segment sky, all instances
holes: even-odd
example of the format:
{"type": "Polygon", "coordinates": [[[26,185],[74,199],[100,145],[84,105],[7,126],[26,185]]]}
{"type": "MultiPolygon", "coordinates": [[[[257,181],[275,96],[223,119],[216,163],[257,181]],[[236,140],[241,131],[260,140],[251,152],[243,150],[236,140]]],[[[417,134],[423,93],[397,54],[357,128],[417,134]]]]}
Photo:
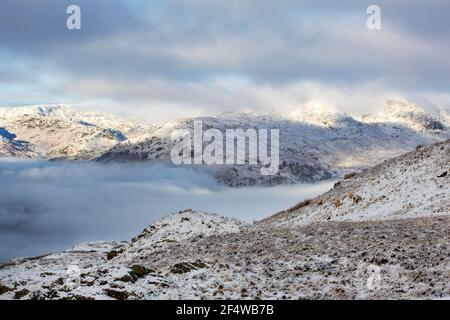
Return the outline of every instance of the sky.
{"type": "Polygon", "coordinates": [[[0,106],[60,103],[76,105],[85,109],[108,112],[152,122],[188,116],[216,114],[227,111],[255,110],[260,112],[300,108],[306,101],[315,100],[331,103],[348,112],[365,113],[378,108],[387,98],[401,96],[418,102],[450,104],[450,18],[450,2],[446,0],[396,0],[382,1],[346,0],[334,1],[220,0],[1,0],[0,5],[0,106]],[[66,8],[73,3],[81,7],[81,30],[68,30],[66,26],[66,8]],[[381,30],[369,30],[366,25],[367,7],[375,3],[381,8],[381,30]]]}

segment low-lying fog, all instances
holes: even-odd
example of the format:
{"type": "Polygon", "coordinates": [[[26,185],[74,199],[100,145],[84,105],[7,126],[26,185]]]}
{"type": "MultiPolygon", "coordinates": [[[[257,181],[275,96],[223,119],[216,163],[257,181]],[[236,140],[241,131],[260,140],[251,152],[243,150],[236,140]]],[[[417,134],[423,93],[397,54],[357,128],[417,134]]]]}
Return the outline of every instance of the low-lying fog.
{"type": "Polygon", "coordinates": [[[271,187],[255,187],[232,189],[219,185],[208,175],[186,169],[140,164],[113,164],[103,165],[94,163],[0,160],[0,261],[20,256],[30,256],[68,248],[75,244],[82,242],[102,240],[129,240],[152,222],[165,215],[187,208],[211,212],[252,222],[293,205],[304,199],[321,193],[330,188],[333,182],[329,181],[315,184],[271,187]]]}

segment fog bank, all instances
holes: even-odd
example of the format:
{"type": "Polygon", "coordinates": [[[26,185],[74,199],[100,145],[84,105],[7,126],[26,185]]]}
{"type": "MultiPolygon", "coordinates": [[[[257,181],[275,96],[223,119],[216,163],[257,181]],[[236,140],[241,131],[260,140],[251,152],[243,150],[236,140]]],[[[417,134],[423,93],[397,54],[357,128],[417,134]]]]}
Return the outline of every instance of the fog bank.
{"type": "Polygon", "coordinates": [[[61,162],[0,160],[0,261],[20,256],[38,255],[56,250],[62,250],[80,242],[104,240],[128,240],[137,234],[148,225],[163,216],[183,209],[190,208],[238,218],[249,222],[260,219],[294,204],[304,199],[325,192],[333,183],[329,181],[316,184],[272,187],[253,187],[233,189],[218,185],[213,178],[203,173],[181,168],[169,168],[159,165],[137,164],[102,164],[79,162],[61,162]]]}

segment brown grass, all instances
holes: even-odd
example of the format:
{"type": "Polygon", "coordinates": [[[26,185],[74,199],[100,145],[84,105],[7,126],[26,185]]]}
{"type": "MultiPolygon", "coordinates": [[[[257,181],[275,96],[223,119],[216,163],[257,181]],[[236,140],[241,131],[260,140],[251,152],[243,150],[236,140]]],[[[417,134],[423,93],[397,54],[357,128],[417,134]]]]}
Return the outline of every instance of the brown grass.
{"type": "Polygon", "coordinates": [[[287,209],[286,212],[290,213],[298,210],[302,208],[310,205],[311,203],[311,199],[307,199],[303,201],[290,208],[287,209]]]}
{"type": "Polygon", "coordinates": [[[282,211],[276,213],[268,217],[256,222],[257,224],[260,223],[266,222],[284,215],[287,214],[291,213],[300,209],[304,207],[309,206],[312,202],[312,200],[311,199],[307,199],[299,203],[294,206],[282,211]]]}
{"type": "Polygon", "coordinates": [[[345,175],[344,176],[344,180],[350,179],[356,176],[357,174],[357,172],[352,172],[350,173],[349,173],[345,175]]]}

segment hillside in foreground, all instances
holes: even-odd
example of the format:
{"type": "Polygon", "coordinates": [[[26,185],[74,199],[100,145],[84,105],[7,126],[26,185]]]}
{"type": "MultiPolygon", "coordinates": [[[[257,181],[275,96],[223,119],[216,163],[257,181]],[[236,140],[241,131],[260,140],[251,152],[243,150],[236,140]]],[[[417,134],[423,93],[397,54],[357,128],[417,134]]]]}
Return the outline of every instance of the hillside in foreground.
{"type": "Polygon", "coordinates": [[[236,220],[190,210],[171,215],[148,227],[131,241],[82,244],[69,250],[40,257],[16,259],[0,265],[0,299],[196,299],[257,298],[276,299],[399,299],[433,299],[450,298],[450,284],[448,277],[450,270],[450,213],[448,204],[450,185],[449,167],[450,141],[419,148],[415,151],[387,161],[363,173],[341,181],[333,189],[306,204],[302,204],[251,226],[236,220]],[[349,202],[342,198],[349,193],[357,200],[349,202]],[[343,202],[336,205],[336,194],[343,202]]]}
{"type": "Polygon", "coordinates": [[[265,222],[281,225],[302,224],[320,221],[341,221],[346,220],[353,221],[372,220],[427,216],[448,213],[450,206],[450,140],[427,146],[420,146],[414,151],[383,162],[366,171],[349,174],[329,191],[313,199],[305,201],[292,208],[286,210],[268,218],[265,222]]]}

